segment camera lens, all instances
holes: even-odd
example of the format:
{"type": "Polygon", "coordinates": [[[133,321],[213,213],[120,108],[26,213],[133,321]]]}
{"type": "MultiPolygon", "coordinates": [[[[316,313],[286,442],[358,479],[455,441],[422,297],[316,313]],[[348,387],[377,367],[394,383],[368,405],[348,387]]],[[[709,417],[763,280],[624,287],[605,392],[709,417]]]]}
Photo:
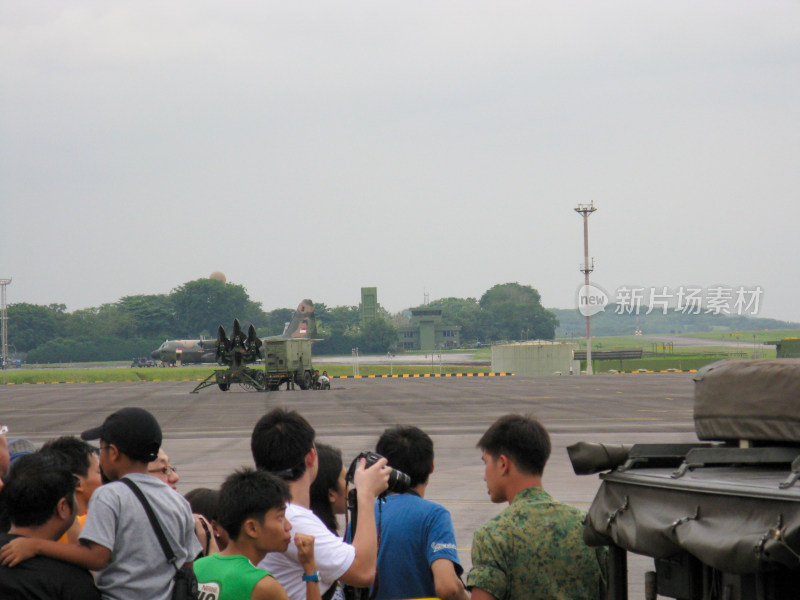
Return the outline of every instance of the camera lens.
{"type": "Polygon", "coordinates": [[[396,493],[402,493],[408,491],[411,486],[411,481],[409,476],[405,473],[396,469],[393,469],[389,478],[389,490],[396,493]]]}

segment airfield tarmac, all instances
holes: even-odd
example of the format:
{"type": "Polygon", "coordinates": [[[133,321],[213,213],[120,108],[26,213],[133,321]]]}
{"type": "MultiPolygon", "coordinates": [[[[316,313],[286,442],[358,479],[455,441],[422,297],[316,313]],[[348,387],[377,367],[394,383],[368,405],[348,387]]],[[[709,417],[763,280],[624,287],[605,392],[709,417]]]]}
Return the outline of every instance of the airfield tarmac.
{"type": "MultiPolygon", "coordinates": [[[[504,507],[488,502],[477,440],[494,419],[509,412],[532,413],[547,426],[553,442],[553,452],[544,476],[544,487],[557,499],[587,510],[600,483],[597,476],[574,476],[564,448],[580,440],[608,443],[683,442],[696,441],[692,417],[693,382],[690,373],[545,377],[494,377],[423,379],[335,379],[331,391],[284,391],[257,393],[236,388],[226,394],[213,387],[192,395],[193,382],[26,385],[0,387],[0,422],[9,426],[8,440],[24,436],[38,444],[57,435],[75,434],[97,425],[114,410],[135,404],[155,413],[164,431],[164,448],[181,476],[178,488],[182,494],[196,487],[218,487],[226,475],[241,465],[253,465],[248,442],[253,425],[262,414],[277,405],[299,410],[315,428],[319,440],[341,448],[347,462],[363,449],[372,449],[383,428],[398,423],[415,424],[430,434],[435,444],[435,469],[425,496],[446,506],[452,514],[462,564],[469,569],[472,531],[504,507]]],[[[643,594],[643,571],[653,567],[650,558],[630,556],[629,579],[632,598],[643,594]]]]}

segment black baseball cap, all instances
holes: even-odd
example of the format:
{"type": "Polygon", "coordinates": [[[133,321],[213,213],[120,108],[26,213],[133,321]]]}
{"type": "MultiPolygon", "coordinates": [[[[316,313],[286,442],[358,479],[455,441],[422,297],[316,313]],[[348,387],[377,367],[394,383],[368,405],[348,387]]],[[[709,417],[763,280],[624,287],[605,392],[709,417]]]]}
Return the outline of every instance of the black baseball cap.
{"type": "Polygon", "coordinates": [[[120,410],[107,417],[101,426],[84,431],[81,435],[82,440],[92,440],[101,439],[116,446],[123,453],[132,459],[144,462],[150,462],[156,459],[162,440],[162,432],[157,420],[151,413],[144,409],[136,407],[128,407],[120,410]]]}

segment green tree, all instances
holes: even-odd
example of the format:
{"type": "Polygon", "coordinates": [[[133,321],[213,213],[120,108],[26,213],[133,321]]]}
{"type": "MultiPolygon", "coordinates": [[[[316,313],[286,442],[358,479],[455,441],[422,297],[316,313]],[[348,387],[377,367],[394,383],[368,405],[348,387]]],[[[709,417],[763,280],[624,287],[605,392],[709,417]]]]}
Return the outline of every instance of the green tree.
{"type": "Polygon", "coordinates": [[[174,325],[173,307],[169,297],[163,293],[156,295],[142,295],[126,296],[120,299],[116,304],[119,314],[119,318],[127,323],[132,335],[144,338],[167,338],[173,335],[174,325]]]}
{"type": "Polygon", "coordinates": [[[349,354],[353,347],[361,347],[360,312],[358,306],[340,306],[329,308],[325,303],[319,302],[314,305],[318,334],[322,340],[314,344],[313,351],[316,355],[335,354],[349,354]]]}
{"type": "Polygon", "coordinates": [[[385,353],[395,346],[398,340],[398,334],[396,329],[388,322],[382,319],[376,319],[366,324],[358,338],[358,345],[360,352],[367,353],[385,353]]]}
{"type": "Polygon", "coordinates": [[[175,317],[176,332],[180,335],[190,337],[202,335],[211,336],[221,324],[227,330],[237,317],[244,327],[252,323],[258,327],[265,321],[264,314],[259,303],[251,301],[244,287],[240,285],[209,279],[199,279],[183,284],[171,292],[170,299],[175,317]]]}
{"type": "Polygon", "coordinates": [[[266,313],[266,326],[262,327],[259,331],[262,332],[262,337],[281,335],[285,329],[286,323],[290,322],[294,315],[295,311],[294,309],[284,308],[279,308],[266,313]]]}
{"type": "Polygon", "coordinates": [[[314,306],[318,329],[323,335],[334,336],[342,335],[346,333],[356,333],[360,322],[360,312],[358,306],[339,306],[329,309],[324,303],[320,303],[314,306]]]}
{"type": "Polygon", "coordinates": [[[8,338],[9,344],[13,344],[18,352],[26,352],[47,341],[56,337],[59,332],[60,318],[63,311],[54,310],[50,307],[25,303],[16,303],[8,306],[7,313],[8,338]]]}
{"type": "Polygon", "coordinates": [[[428,307],[441,309],[443,323],[450,325],[457,325],[461,327],[460,335],[462,340],[478,340],[482,338],[482,332],[480,326],[480,317],[481,307],[476,299],[471,297],[466,299],[451,297],[440,299],[431,302],[428,307]]]}
{"type": "Polygon", "coordinates": [[[94,307],[74,311],[68,315],[64,328],[64,337],[68,338],[85,337],[93,337],[103,335],[108,335],[108,332],[100,331],[99,308],[94,307]]]}
{"type": "Polygon", "coordinates": [[[75,311],[67,316],[64,327],[65,336],[73,338],[85,337],[90,338],[113,337],[117,336],[128,337],[134,335],[134,327],[130,319],[121,314],[117,306],[110,303],[96,307],[92,307],[75,311]]]}
{"type": "Polygon", "coordinates": [[[101,337],[57,338],[49,341],[30,351],[27,356],[27,363],[63,363],[97,361],[129,360],[137,356],[146,356],[158,344],[158,340],[147,340],[135,338],[101,337]]]}
{"type": "Polygon", "coordinates": [[[479,325],[487,339],[492,340],[554,339],[558,320],[553,313],[542,307],[540,295],[536,289],[516,283],[511,283],[495,285],[484,293],[479,302],[481,313],[479,317],[479,325]]]}

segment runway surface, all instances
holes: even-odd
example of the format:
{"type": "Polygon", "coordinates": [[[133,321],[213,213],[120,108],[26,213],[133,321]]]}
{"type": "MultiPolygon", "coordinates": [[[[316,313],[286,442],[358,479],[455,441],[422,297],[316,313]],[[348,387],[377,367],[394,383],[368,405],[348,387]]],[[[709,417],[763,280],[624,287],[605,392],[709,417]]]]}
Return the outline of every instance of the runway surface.
{"type": "MultiPolygon", "coordinates": [[[[383,428],[398,423],[417,425],[430,434],[435,444],[435,470],[425,497],[445,505],[452,513],[462,565],[469,569],[472,531],[505,506],[490,504],[486,491],[480,454],[475,445],[483,432],[497,417],[510,412],[532,413],[545,424],[551,435],[554,450],[544,476],[544,487],[557,499],[587,510],[600,483],[597,476],[574,476],[564,448],[579,440],[614,443],[695,441],[692,408],[693,382],[689,373],[575,376],[536,378],[513,377],[426,379],[389,379],[335,380],[331,391],[285,391],[258,393],[235,389],[225,394],[214,387],[192,395],[193,382],[155,383],[116,383],[0,386],[0,422],[9,426],[8,440],[24,436],[38,444],[57,435],[74,434],[97,425],[115,409],[135,405],[154,412],[164,431],[164,448],[181,477],[178,487],[182,494],[196,487],[218,487],[226,475],[239,466],[252,464],[249,441],[254,422],[271,407],[282,406],[300,411],[315,428],[319,440],[341,448],[347,462],[363,449],[372,449],[383,428]]],[[[629,558],[631,595],[643,596],[643,571],[652,568],[652,561],[642,557],[629,558]]]]}

